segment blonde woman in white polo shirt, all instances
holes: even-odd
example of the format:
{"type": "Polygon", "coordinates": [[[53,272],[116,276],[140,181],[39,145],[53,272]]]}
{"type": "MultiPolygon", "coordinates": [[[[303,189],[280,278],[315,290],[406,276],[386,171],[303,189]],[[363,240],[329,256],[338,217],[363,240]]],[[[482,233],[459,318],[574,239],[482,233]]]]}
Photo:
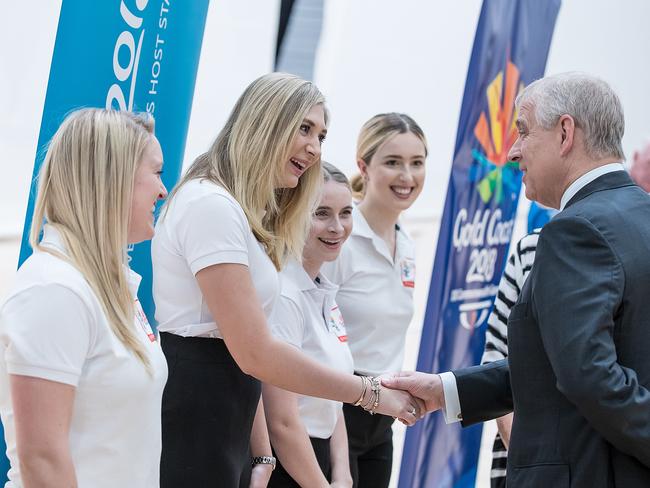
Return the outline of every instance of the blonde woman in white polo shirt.
{"type": "Polygon", "coordinates": [[[260,380],[299,393],[353,403],[359,400],[371,410],[403,418],[407,423],[415,422],[419,407],[410,396],[395,395],[389,390],[377,391],[377,383],[325,367],[271,334],[267,322],[279,294],[278,271],[289,256],[300,258],[314,203],[321,185],[320,162],[321,145],[326,133],[326,113],[323,96],[313,84],[291,75],[274,73],[257,78],[243,93],[210,150],[197,158],[171,195],[159,221],[152,247],[156,316],[169,369],[169,379],[162,399],[163,445],[161,464],[161,488],[184,486],[266,486],[273,463],[260,397],[260,380]]]}
{"type": "Polygon", "coordinates": [[[129,113],[86,108],[69,115],[52,138],[39,177],[39,187],[29,240],[35,252],[20,267],[12,290],[0,310],[0,408],[11,465],[7,487],[37,488],[48,486],[92,488],[113,487],[153,488],[159,485],[159,462],[161,445],[160,404],[167,373],[164,356],[139,305],[136,295],[140,277],[128,268],[127,246],[153,237],[153,206],[167,194],[160,177],[163,162],[161,148],[153,133],[153,120],[129,113]]]}
{"type": "MultiPolygon", "coordinates": [[[[270,322],[275,336],[303,351],[311,357],[326,365],[349,373],[353,373],[353,363],[341,314],[335,301],[337,287],[320,273],[322,263],[335,260],[352,229],[352,198],[350,185],[345,175],[329,163],[322,162],[324,184],[319,204],[313,214],[311,229],[303,251],[302,263],[292,258],[281,272],[281,295],[270,322]]],[[[313,397],[303,396],[264,383],[263,394],[272,447],[278,459],[278,465],[271,478],[268,488],[330,487],[330,480],[332,485],[341,488],[353,486],[349,466],[346,429],[341,403],[313,397]]]]}
{"type": "MultiPolygon", "coordinates": [[[[420,193],[424,184],[427,149],[425,137],[417,123],[408,114],[388,113],[375,116],[365,123],[360,132],[357,147],[357,163],[361,174],[352,182],[359,202],[353,211],[354,226],[352,234],[341,255],[335,262],[324,267],[325,273],[339,288],[337,300],[345,321],[356,373],[374,376],[402,369],[406,331],[413,313],[413,290],[415,278],[415,257],[412,242],[398,222],[401,213],[410,207],[420,193]]],[[[388,487],[392,466],[392,418],[388,416],[371,416],[357,407],[345,405],[344,409],[348,431],[350,462],[355,487],[368,488],[388,487]]]]}

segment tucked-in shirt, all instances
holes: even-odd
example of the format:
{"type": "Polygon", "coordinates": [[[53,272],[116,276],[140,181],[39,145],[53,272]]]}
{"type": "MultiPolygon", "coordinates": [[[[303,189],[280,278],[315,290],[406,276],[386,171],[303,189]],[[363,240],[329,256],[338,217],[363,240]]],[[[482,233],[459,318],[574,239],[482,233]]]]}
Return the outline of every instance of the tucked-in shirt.
{"type": "MultiPolygon", "coordinates": [[[[280,274],[281,280],[281,295],[271,319],[271,328],[276,337],[300,349],[309,357],[331,368],[348,373],[353,373],[353,360],[348,346],[345,324],[335,300],[335,296],[338,288],[320,274],[314,282],[301,265],[296,260],[291,260],[280,274]]],[[[326,439],[332,435],[342,409],[342,403],[329,400],[301,395],[298,400],[298,405],[301,419],[310,437],[326,439]]]]}
{"type": "Polygon", "coordinates": [[[156,234],[152,242],[153,282],[153,292],[156,309],[155,317],[159,325],[157,330],[183,336],[222,337],[217,324],[211,314],[195,277],[199,271],[212,265],[228,263],[247,266],[265,315],[269,317],[279,294],[278,274],[272,262],[253,234],[245,214],[237,201],[222,187],[209,181],[196,179],[183,184],[164,210],[156,226],[156,234]]]}
{"type": "Polygon", "coordinates": [[[402,370],[406,333],[413,314],[413,290],[415,283],[415,261],[414,248],[410,239],[400,226],[396,226],[396,248],[394,258],[385,241],[372,230],[360,210],[355,207],[353,211],[353,230],[336,261],[323,266],[323,274],[340,287],[336,298],[346,324],[350,347],[354,360],[355,371],[369,376],[402,370]]]}
{"type": "MultiPolygon", "coordinates": [[[[116,337],[94,292],[82,274],[67,261],[48,252],[36,250],[25,262],[18,271],[13,289],[0,309],[0,409],[10,463],[8,488],[18,488],[22,486],[16,443],[16,433],[9,379],[9,375],[23,375],[75,386],[74,404],[69,433],[69,445],[79,488],[112,488],[118,486],[141,488],[158,487],[161,444],[161,398],[167,375],[167,365],[160,347],[137,300],[137,293],[140,277],[128,269],[130,288],[135,304],[134,333],[141,342],[151,365],[151,375],[142,362],[116,337]]],[[[45,226],[42,245],[66,253],[59,234],[53,227],[45,226]]]]}

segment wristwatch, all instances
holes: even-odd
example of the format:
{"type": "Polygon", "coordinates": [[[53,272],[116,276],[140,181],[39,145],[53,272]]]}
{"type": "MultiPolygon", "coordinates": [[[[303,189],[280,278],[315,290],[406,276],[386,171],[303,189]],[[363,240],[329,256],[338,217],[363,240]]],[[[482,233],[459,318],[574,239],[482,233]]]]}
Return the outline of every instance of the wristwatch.
{"type": "Polygon", "coordinates": [[[272,456],[257,456],[252,458],[252,466],[254,466],[260,464],[267,464],[271,466],[273,471],[275,469],[276,465],[276,458],[272,456]]]}

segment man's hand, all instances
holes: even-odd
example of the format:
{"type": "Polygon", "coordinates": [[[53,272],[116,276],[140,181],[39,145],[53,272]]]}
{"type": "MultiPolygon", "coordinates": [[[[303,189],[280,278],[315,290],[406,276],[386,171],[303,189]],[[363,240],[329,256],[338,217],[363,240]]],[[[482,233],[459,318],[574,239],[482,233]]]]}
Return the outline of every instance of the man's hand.
{"type": "Polygon", "coordinates": [[[421,399],[424,403],[427,412],[431,412],[444,408],[444,397],[442,383],[438,374],[429,374],[418,372],[399,372],[382,378],[382,385],[388,388],[395,389],[404,390],[408,392],[414,397],[421,399]]]}
{"type": "Polygon", "coordinates": [[[504,445],[508,450],[510,440],[510,436],[512,428],[513,417],[513,413],[510,413],[502,417],[496,419],[498,431],[502,439],[504,445]]]}

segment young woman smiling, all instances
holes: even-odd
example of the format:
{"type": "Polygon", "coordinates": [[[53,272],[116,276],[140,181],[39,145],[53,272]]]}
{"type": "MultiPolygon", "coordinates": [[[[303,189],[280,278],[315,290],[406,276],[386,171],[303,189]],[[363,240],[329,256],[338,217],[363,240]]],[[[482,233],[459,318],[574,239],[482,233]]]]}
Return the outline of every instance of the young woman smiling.
{"type": "Polygon", "coordinates": [[[323,96],[313,84],[292,75],[275,73],[259,77],[245,90],[210,150],[197,158],[170,197],[160,219],[152,247],[156,316],[170,373],[163,397],[163,445],[161,467],[161,486],[266,486],[273,464],[260,393],[260,380],[298,393],[352,403],[360,399],[371,410],[402,418],[410,424],[417,420],[419,403],[400,391],[378,390],[378,383],[325,367],[283,341],[273,338],[267,324],[279,293],[278,272],[288,257],[300,258],[322,178],[320,171],[321,145],[325,137],[327,117],[323,96]]]}
{"type": "MultiPolygon", "coordinates": [[[[311,230],[306,242],[301,262],[291,259],[281,273],[281,295],[274,311],[271,326],[275,336],[303,351],[323,364],[347,373],[353,373],[353,362],[347,343],[344,322],[334,299],[337,288],[320,273],[322,263],[335,260],[352,229],[352,199],[350,186],[344,174],[330,164],[323,162],[324,185],[318,206],[312,216],[311,230]]],[[[346,429],[340,402],[298,395],[265,383],[263,393],[271,443],[278,458],[278,465],[271,478],[269,488],[327,487],[332,486],[343,488],[352,486],[348,457],[346,429]]]]}
{"type": "MultiPolygon", "coordinates": [[[[424,183],[427,148],[424,134],[415,121],[405,114],[388,113],[374,116],[362,126],[357,145],[357,162],[360,174],[353,182],[353,188],[360,200],[353,212],[354,225],[352,234],[338,259],[333,263],[325,265],[324,272],[339,288],[336,299],[344,318],[356,374],[375,376],[388,372],[398,371],[402,368],[406,331],[413,313],[413,289],[415,281],[415,257],[412,242],[398,222],[401,213],[410,207],[420,193],[424,183]]],[[[343,405],[348,431],[350,464],[355,487],[379,488],[388,486],[392,467],[392,416],[371,416],[358,407],[343,405]]]]}
{"type": "Polygon", "coordinates": [[[167,193],[161,181],[163,158],[150,118],[129,113],[97,109],[84,109],[71,113],[53,136],[38,178],[39,187],[29,240],[35,252],[19,268],[14,287],[0,310],[0,406],[11,465],[7,487],[123,487],[150,488],[159,485],[159,464],[161,444],[160,404],[167,373],[165,358],[136,298],[140,277],[128,268],[127,246],[153,237],[153,207],[167,193]]]}

